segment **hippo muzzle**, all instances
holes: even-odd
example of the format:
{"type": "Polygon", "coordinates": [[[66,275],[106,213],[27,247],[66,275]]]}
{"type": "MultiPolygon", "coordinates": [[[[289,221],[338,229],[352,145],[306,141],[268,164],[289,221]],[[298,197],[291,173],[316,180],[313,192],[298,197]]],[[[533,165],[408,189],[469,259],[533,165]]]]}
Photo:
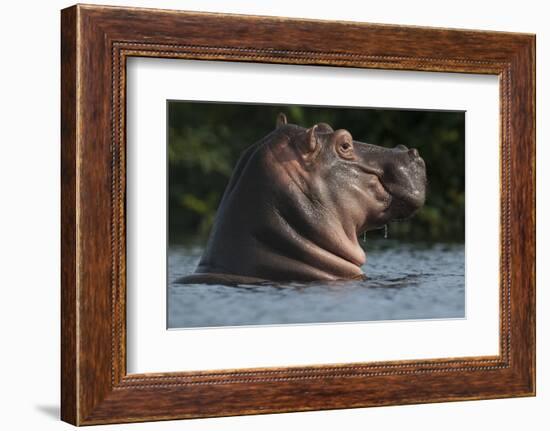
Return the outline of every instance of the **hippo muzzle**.
{"type": "Polygon", "coordinates": [[[425,161],[420,157],[418,150],[414,148],[410,149],[403,145],[399,145],[391,149],[365,143],[353,141],[358,155],[358,162],[365,172],[376,176],[391,198],[387,209],[388,221],[402,220],[411,216],[417,210],[422,207],[425,201],[427,184],[425,161]]]}

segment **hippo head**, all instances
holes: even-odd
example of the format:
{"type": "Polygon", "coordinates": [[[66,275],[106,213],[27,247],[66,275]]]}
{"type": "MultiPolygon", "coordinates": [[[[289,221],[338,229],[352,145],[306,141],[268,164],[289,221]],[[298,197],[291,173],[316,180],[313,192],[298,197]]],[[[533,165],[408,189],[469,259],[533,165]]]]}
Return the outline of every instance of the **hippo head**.
{"type": "Polygon", "coordinates": [[[366,255],[357,237],[365,231],[379,228],[391,221],[407,218],[425,203],[426,175],[425,165],[417,150],[400,145],[391,149],[356,141],[348,130],[334,130],[328,124],[322,123],[306,128],[287,123],[285,115],[279,114],[276,129],[245,151],[238,162],[219,206],[213,228],[205,251],[194,275],[186,278],[184,282],[231,283],[265,281],[304,281],[364,278],[361,266],[366,262],[366,255]]]}
{"type": "MultiPolygon", "coordinates": [[[[392,221],[408,218],[424,204],[426,188],[426,170],[424,161],[416,148],[410,149],[400,144],[393,148],[386,148],[354,140],[350,132],[344,129],[334,130],[328,124],[320,123],[296,135],[289,141],[302,165],[302,173],[307,185],[303,190],[314,200],[338,213],[347,225],[347,230],[354,229],[357,236],[368,230],[377,229],[392,221]]],[[[280,127],[286,125],[286,118],[280,115],[278,123],[280,127]]]]}

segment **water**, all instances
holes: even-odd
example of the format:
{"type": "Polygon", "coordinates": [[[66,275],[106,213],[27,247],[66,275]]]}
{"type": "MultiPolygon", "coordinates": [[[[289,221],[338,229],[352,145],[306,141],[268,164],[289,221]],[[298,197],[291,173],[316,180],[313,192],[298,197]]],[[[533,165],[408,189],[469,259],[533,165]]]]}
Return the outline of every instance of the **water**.
{"type": "Polygon", "coordinates": [[[367,243],[367,263],[363,268],[369,280],[326,283],[294,283],[282,285],[242,285],[238,286],[210,285],[181,285],[173,282],[178,278],[193,272],[202,253],[201,247],[174,246],[168,249],[168,328],[177,328],[278,324],[344,322],[412,319],[463,318],[465,313],[464,245],[435,243],[425,244],[410,243],[394,240],[372,240],[367,243]]]}

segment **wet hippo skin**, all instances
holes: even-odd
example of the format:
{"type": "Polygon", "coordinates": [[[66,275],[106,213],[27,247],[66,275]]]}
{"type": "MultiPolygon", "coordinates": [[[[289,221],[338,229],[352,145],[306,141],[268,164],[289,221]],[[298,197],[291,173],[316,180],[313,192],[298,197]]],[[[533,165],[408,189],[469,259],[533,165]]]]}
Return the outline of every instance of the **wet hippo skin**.
{"type": "Polygon", "coordinates": [[[358,237],[365,231],[381,228],[390,221],[407,218],[424,204],[426,189],[426,167],[417,150],[401,145],[391,149],[355,141],[349,131],[342,129],[334,131],[328,124],[320,123],[309,128],[287,123],[286,116],[279,114],[276,129],[244,151],[237,164],[221,201],[205,251],[194,274],[182,278],[177,282],[219,284],[256,283],[266,281],[305,281],[355,279],[364,277],[361,267],[366,261],[365,253],[359,244],[358,237]]]}

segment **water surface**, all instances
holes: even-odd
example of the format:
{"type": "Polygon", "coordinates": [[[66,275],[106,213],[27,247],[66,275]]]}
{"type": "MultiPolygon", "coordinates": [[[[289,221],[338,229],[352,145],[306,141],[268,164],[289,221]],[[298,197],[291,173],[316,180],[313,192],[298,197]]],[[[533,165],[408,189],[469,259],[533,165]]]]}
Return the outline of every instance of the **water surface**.
{"type": "Polygon", "coordinates": [[[430,243],[406,243],[390,239],[367,241],[367,263],[362,267],[369,280],[326,283],[296,283],[272,285],[183,285],[174,283],[175,279],[193,272],[202,254],[202,248],[198,246],[171,246],[168,251],[168,328],[177,328],[280,324],[320,323],[412,319],[463,318],[465,314],[464,244],[430,243]]]}

